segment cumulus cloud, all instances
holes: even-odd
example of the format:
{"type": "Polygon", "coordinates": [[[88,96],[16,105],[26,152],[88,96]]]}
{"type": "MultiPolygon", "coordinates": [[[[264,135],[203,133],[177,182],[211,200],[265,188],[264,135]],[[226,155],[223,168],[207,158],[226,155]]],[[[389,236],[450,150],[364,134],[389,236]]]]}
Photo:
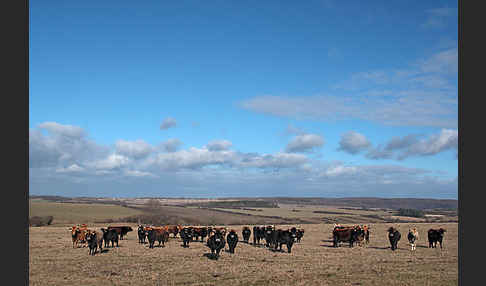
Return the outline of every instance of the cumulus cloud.
{"type": "Polygon", "coordinates": [[[74,138],[81,138],[85,136],[85,132],[84,131],[81,127],[69,125],[64,125],[54,122],[45,122],[38,125],[39,128],[42,129],[46,130],[50,133],[51,133],[55,135],[59,135],[74,138]]]}
{"type": "Polygon", "coordinates": [[[171,138],[166,141],[162,143],[161,142],[161,147],[164,151],[169,152],[176,152],[181,145],[183,145],[183,142],[176,138],[171,138]]]}
{"type": "Polygon", "coordinates": [[[266,95],[254,97],[240,102],[240,106],[245,109],[264,114],[301,120],[315,120],[333,122],[340,120],[363,120],[376,122],[387,125],[400,126],[425,126],[445,128],[457,128],[457,107],[458,101],[456,83],[458,53],[456,47],[441,51],[426,58],[413,61],[407,66],[400,69],[363,71],[352,74],[349,78],[337,83],[330,92],[309,96],[284,96],[266,95]]]}
{"type": "Polygon", "coordinates": [[[131,141],[119,140],[118,140],[115,145],[116,151],[118,153],[125,156],[133,158],[138,159],[148,156],[153,150],[153,147],[149,144],[142,140],[131,141]]]}
{"type": "Polygon", "coordinates": [[[215,140],[210,142],[206,145],[206,148],[211,151],[217,151],[228,150],[232,145],[232,143],[230,141],[226,140],[215,140]]]}
{"type": "Polygon", "coordinates": [[[402,137],[394,137],[384,146],[379,146],[375,148],[371,148],[366,155],[367,158],[372,159],[387,159],[394,158],[400,160],[415,156],[431,156],[447,150],[457,150],[458,146],[458,131],[451,129],[442,129],[439,134],[434,134],[425,139],[420,139],[419,135],[413,134],[402,137]]]}
{"type": "Polygon", "coordinates": [[[171,117],[168,117],[164,119],[160,127],[161,130],[166,130],[170,128],[175,127],[177,124],[176,119],[171,117]]]}
{"type": "Polygon", "coordinates": [[[301,134],[303,135],[298,135],[293,138],[287,145],[285,149],[285,151],[290,153],[299,152],[308,152],[314,150],[318,147],[322,147],[324,144],[324,140],[320,135],[314,134],[301,134]]]}
{"type": "Polygon", "coordinates": [[[350,131],[341,135],[341,139],[339,143],[340,146],[339,146],[338,150],[341,150],[347,152],[351,154],[356,154],[370,147],[371,145],[370,141],[362,134],[358,133],[354,131],[350,131]]]}

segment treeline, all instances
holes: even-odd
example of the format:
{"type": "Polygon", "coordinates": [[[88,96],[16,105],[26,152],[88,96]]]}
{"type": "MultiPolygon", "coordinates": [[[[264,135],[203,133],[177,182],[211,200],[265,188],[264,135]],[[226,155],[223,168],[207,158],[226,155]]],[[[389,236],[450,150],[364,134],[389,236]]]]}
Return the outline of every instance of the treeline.
{"type": "Polygon", "coordinates": [[[398,215],[401,216],[405,216],[412,217],[421,218],[425,217],[425,213],[423,211],[416,209],[408,209],[400,208],[398,211],[398,215]]]}
{"type": "Polygon", "coordinates": [[[199,203],[193,203],[187,204],[184,206],[193,206],[209,208],[279,208],[278,203],[272,201],[254,200],[241,200],[237,201],[215,201],[199,203]]]}

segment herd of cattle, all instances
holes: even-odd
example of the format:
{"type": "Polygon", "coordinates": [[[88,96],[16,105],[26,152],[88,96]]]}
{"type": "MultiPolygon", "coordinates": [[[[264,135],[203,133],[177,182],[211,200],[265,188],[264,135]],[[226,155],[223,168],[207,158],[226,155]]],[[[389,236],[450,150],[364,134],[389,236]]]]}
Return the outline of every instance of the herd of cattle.
{"type": "MultiPolygon", "coordinates": [[[[210,227],[173,225],[161,226],[147,226],[139,225],[137,232],[140,244],[145,244],[148,240],[149,248],[153,248],[156,241],[164,247],[171,234],[175,239],[179,235],[182,241],[182,247],[189,247],[190,242],[197,241],[203,242],[206,237],[206,244],[211,250],[211,256],[218,258],[221,250],[225,248],[226,242],[228,243],[228,252],[234,254],[239,238],[236,230],[223,227],[210,227]]],[[[305,229],[293,227],[288,229],[278,229],[273,225],[268,226],[254,226],[252,231],[248,225],[242,228],[242,242],[249,244],[250,235],[253,233],[253,246],[263,246],[276,251],[282,251],[282,246],[286,245],[288,253],[291,253],[293,244],[301,242],[305,229]]],[[[74,249],[79,243],[86,244],[89,248],[89,254],[94,256],[99,247],[101,254],[104,242],[104,248],[113,247],[118,247],[118,241],[134,229],[129,226],[109,226],[105,228],[101,228],[101,232],[88,229],[86,224],[70,227],[74,249]]],[[[351,248],[354,244],[361,245],[370,243],[370,227],[366,225],[343,226],[335,224],[332,232],[333,246],[338,248],[341,242],[347,242],[351,248]]],[[[428,229],[428,236],[429,248],[435,248],[438,241],[441,249],[445,228],[428,229]]],[[[397,249],[401,234],[396,227],[390,227],[387,231],[390,244],[393,251],[397,249]]],[[[416,228],[411,228],[407,236],[412,251],[416,249],[416,242],[419,238],[419,234],[416,228]]]]}

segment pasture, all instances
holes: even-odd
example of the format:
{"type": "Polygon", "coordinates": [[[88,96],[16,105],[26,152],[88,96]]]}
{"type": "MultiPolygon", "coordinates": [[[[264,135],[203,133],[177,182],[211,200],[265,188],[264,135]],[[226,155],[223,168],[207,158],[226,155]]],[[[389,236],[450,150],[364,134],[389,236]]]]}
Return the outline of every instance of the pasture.
{"type": "MultiPolygon", "coordinates": [[[[205,243],[192,242],[189,248],[181,248],[181,239],[171,237],[165,247],[148,248],[148,244],[139,244],[135,224],[129,224],[135,230],[128,233],[125,240],[120,240],[119,248],[107,248],[93,256],[89,256],[87,247],[73,248],[69,230],[64,226],[29,227],[29,279],[31,285],[223,285],[415,285],[458,285],[458,223],[374,223],[370,224],[370,245],[350,248],[346,242],[338,248],[332,248],[332,224],[312,224],[296,225],[305,229],[305,234],[301,243],[295,243],[290,254],[286,252],[286,245],[282,246],[285,252],[275,252],[264,247],[252,245],[253,233],[248,244],[242,243],[241,226],[228,226],[237,230],[240,240],[233,255],[223,251],[219,260],[209,259],[210,250],[205,243]],[[444,248],[428,248],[426,231],[430,228],[445,227],[444,248]],[[403,235],[395,252],[391,251],[386,231],[389,226],[396,226],[403,235]],[[416,250],[412,252],[406,238],[409,228],[416,226],[420,235],[416,250]]],[[[98,230],[108,224],[89,224],[90,228],[98,230]]],[[[288,226],[278,225],[280,229],[288,226]]]]}

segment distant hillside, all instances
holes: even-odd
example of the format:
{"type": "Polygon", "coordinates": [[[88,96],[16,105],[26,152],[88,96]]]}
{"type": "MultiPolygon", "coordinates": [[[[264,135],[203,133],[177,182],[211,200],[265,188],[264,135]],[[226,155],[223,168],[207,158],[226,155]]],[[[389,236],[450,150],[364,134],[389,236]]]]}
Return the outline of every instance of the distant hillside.
{"type": "Polygon", "coordinates": [[[457,209],[459,201],[450,199],[428,199],[406,198],[373,198],[369,197],[353,198],[299,198],[277,197],[275,198],[261,198],[266,201],[276,202],[280,204],[292,204],[311,205],[330,206],[347,207],[370,208],[377,208],[398,209],[402,208],[407,209],[457,209]]]}
{"type": "MultiPolygon", "coordinates": [[[[429,199],[407,198],[380,198],[366,197],[344,198],[326,198],[312,197],[314,198],[304,197],[300,198],[296,197],[274,197],[260,198],[243,197],[239,198],[227,198],[211,199],[211,201],[203,201],[207,199],[195,199],[189,203],[185,203],[179,198],[163,198],[166,200],[176,201],[178,205],[193,206],[197,206],[209,208],[245,208],[249,207],[272,208],[278,207],[278,204],[290,204],[305,205],[324,206],[349,207],[367,209],[375,208],[384,209],[417,209],[421,210],[428,209],[440,209],[455,210],[458,206],[458,201],[451,199],[429,199]]],[[[57,202],[66,202],[99,203],[123,205],[132,205],[138,198],[128,198],[115,200],[108,198],[94,198],[82,197],[72,198],[57,196],[32,196],[29,198],[34,199],[34,198],[57,202]]]]}

